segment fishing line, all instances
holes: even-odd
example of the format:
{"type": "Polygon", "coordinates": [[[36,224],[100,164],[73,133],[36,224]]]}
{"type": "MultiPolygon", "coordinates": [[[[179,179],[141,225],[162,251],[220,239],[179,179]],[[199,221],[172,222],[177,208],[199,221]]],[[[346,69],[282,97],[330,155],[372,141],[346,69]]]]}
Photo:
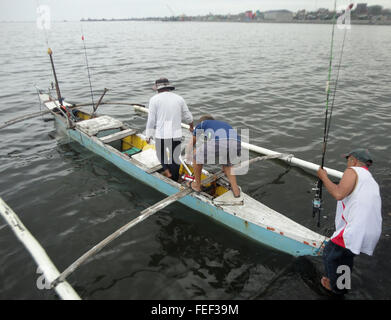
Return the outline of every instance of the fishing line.
{"type": "MultiPolygon", "coordinates": [[[[42,26],[41,27],[44,31],[45,39],[47,47],[49,48],[49,37],[47,25],[45,25],[45,22],[49,22],[47,23],[50,24],[50,19],[49,21],[45,21],[45,16],[43,20],[41,19],[37,20],[37,24],[38,26],[38,21],[40,21],[42,22],[42,26]]],[[[42,14],[44,12],[40,11],[43,10],[39,0],[36,0],[37,9],[37,13],[40,13],[42,16],[42,14]]]]}
{"type": "Polygon", "coordinates": [[[90,73],[89,68],[87,53],[86,47],[84,34],[82,24],[81,26],[82,39],[83,43],[85,56],[86,61],[87,71],[89,82],[91,97],[93,109],[95,110],[95,105],[94,101],[93,92],[92,86],[90,73]]]}
{"type": "Polygon", "coordinates": [[[328,123],[328,119],[329,101],[330,91],[331,93],[330,87],[332,68],[333,56],[334,38],[336,21],[336,17],[337,13],[336,10],[336,6],[337,0],[335,0],[334,5],[334,11],[333,24],[331,41],[330,50],[330,56],[328,74],[328,78],[326,86],[326,90],[327,94],[326,99],[326,110],[325,114],[324,131],[323,143],[322,156],[321,168],[325,167],[324,166],[325,155],[326,149],[327,138],[328,132],[327,133],[328,123]]]}
{"type": "MultiPolygon", "coordinates": [[[[345,25],[345,30],[340,54],[339,63],[337,70],[337,74],[334,87],[330,111],[330,115],[328,115],[329,107],[330,89],[330,85],[332,66],[333,57],[334,35],[335,31],[336,19],[337,14],[336,7],[337,0],[335,0],[334,5],[334,14],[331,44],[330,52],[330,56],[328,78],[326,89],[327,94],[326,99],[326,107],[324,127],[321,168],[323,169],[325,160],[325,157],[331,124],[332,114],[335,103],[335,99],[339,77],[342,61],[342,57],[345,43],[347,27],[345,25]]],[[[317,227],[320,227],[320,216],[322,208],[322,192],[323,184],[322,180],[318,179],[316,187],[312,189],[316,192],[313,201],[313,219],[317,213],[318,215],[317,227]]],[[[347,10],[351,9],[353,5],[350,5],[347,10]]]]}
{"type": "Polygon", "coordinates": [[[338,66],[336,79],[334,88],[332,100],[332,104],[330,110],[330,115],[328,123],[327,131],[326,136],[326,143],[324,148],[324,152],[326,152],[326,150],[329,134],[331,123],[332,116],[334,104],[335,104],[335,99],[337,88],[339,77],[341,67],[342,63],[342,57],[344,49],[345,42],[347,30],[347,28],[345,28],[342,44],[341,49],[339,61],[339,65],[338,66]]]}
{"type": "Polygon", "coordinates": [[[38,99],[39,103],[39,108],[41,115],[41,120],[44,121],[43,115],[42,112],[42,104],[41,100],[39,96],[40,92],[39,94],[39,89],[34,85],[36,89],[38,99]]]}
{"type": "MultiPolygon", "coordinates": [[[[329,134],[331,123],[333,108],[335,103],[335,99],[337,88],[342,61],[343,52],[344,50],[345,42],[347,31],[348,28],[345,25],[344,29],[344,33],[339,60],[339,64],[338,65],[336,78],[333,93],[332,102],[330,110],[330,115],[327,121],[324,123],[327,124],[327,130],[325,125],[325,127],[324,146],[322,160],[322,169],[323,167],[326,150],[329,134]]],[[[329,80],[327,85],[328,89],[327,103],[326,112],[326,120],[327,118],[328,102],[330,89],[329,88],[329,80]]],[[[348,6],[347,10],[348,10],[352,9],[353,5],[354,4],[352,4],[348,6]]],[[[334,34],[334,30],[333,28],[333,32],[334,34]]]]}

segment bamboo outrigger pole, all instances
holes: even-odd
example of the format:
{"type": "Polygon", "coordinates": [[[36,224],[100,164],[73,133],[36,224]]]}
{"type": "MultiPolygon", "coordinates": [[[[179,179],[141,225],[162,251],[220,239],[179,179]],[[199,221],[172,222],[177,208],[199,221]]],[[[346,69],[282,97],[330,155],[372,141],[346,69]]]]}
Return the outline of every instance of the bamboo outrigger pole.
{"type": "MultiPolygon", "coordinates": [[[[283,158],[280,158],[280,160],[284,161],[291,165],[299,167],[310,171],[316,174],[320,166],[314,163],[307,161],[294,157],[287,157],[283,158]]],[[[263,155],[277,155],[280,153],[275,151],[247,143],[242,142],[242,147],[256,153],[263,155]]],[[[121,102],[108,101],[106,102],[102,102],[101,105],[115,104],[116,105],[124,105],[133,106],[134,110],[139,111],[144,113],[148,113],[150,111],[144,105],[121,102]]],[[[331,168],[325,167],[323,168],[327,170],[329,176],[339,179],[341,179],[343,175],[343,172],[331,168]]],[[[189,125],[182,123],[181,126],[185,129],[189,129],[189,125]]],[[[88,105],[86,103],[81,105],[76,105],[75,107],[88,105]]]]}
{"type": "MultiPolygon", "coordinates": [[[[101,251],[106,246],[131,228],[138,224],[162,209],[195,191],[190,186],[166,198],[142,211],[139,216],[128,223],[107,237],[84,254],[61,273],[51,284],[52,288],[57,286],[61,283],[72,273],[94,255],[101,251]]],[[[242,165],[249,165],[258,161],[292,156],[293,155],[277,154],[276,155],[266,156],[254,158],[234,167],[234,168],[242,165]]],[[[225,175],[224,171],[220,171],[204,179],[201,183],[204,186],[219,179],[225,175]]]]}
{"type": "MultiPolygon", "coordinates": [[[[33,237],[12,209],[0,198],[0,213],[18,238],[23,244],[32,256],[41,270],[42,270],[46,280],[50,283],[60,275],[59,272],[37,240],[33,237]]],[[[60,298],[66,300],[81,300],[79,296],[68,282],[61,282],[55,289],[60,298]]]]}
{"type": "Polygon", "coordinates": [[[55,81],[55,86],[59,104],[59,108],[58,108],[64,115],[67,118],[69,127],[73,127],[73,124],[71,119],[72,115],[68,107],[65,106],[63,102],[63,98],[62,98],[56,73],[52,55],[53,53],[51,49],[52,48],[48,48],[48,55],[49,55],[52,68],[53,74],[55,81]]]}
{"type": "Polygon", "coordinates": [[[97,115],[96,114],[97,109],[102,102],[102,100],[105,94],[107,93],[108,89],[106,88],[104,88],[104,91],[96,105],[93,105],[93,113],[91,114],[91,118],[93,118],[97,115]]]}
{"type": "Polygon", "coordinates": [[[48,48],[48,55],[49,55],[52,68],[53,74],[55,81],[55,86],[58,99],[58,100],[61,106],[63,101],[60,90],[56,73],[52,56],[53,52],[52,52],[51,48],[48,48]]]}
{"type": "Polygon", "coordinates": [[[191,188],[187,188],[171,196],[166,198],[150,207],[142,211],[138,217],[132,220],[128,223],[107,237],[84,254],[73,263],[67,268],[51,283],[51,287],[55,288],[80,266],[85,263],[88,259],[102,250],[106,246],[134,226],[143,221],[147,218],[159,211],[165,208],[165,207],[189,194],[193,191],[191,188]]]}
{"type": "MultiPolygon", "coordinates": [[[[315,174],[320,167],[319,165],[294,157],[289,157],[285,158],[281,158],[280,160],[284,161],[291,165],[299,167],[303,169],[308,170],[315,174]]],[[[256,153],[263,155],[274,155],[279,154],[278,152],[251,144],[242,142],[242,147],[256,153]]],[[[148,113],[148,109],[144,105],[132,103],[118,102],[114,102],[101,102],[100,105],[117,105],[132,106],[136,110],[144,113],[148,113]]],[[[51,111],[44,111],[41,113],[36,113],[17,118],[6,122],[2,125],[0,125],[0,130],[8,126],[31,118],[36,117],[42,114],[48,113],[51,111]]],[[[340,179],[342,178],[343,172],[331,168],[325,167],[323,168],[327,170],[329,176],[340,179]]],[[[84,103],[82,104],[74,105],[68,108],[71,109],[86,106],[90,106],[92,103],[84,103]]],[[[188,125],[182,123],[182,128],[189,129],[188,125]]]]}
{"type": "MultiPolygon", "coordinates": [[[[289,156],[284,157],[279,159],[286,162],[291,165],[295,166],[312,171],[312,172],[316,173],[320,166],[316,164],[297,158],[289,156]]],[[[266,155],[277,155],[281,153],[247,143],[242,141],[241,146],[244,148],[259,154],[266,155]]],[[[335,178],[341,179],[343,174],[344,173],[333,169],[324,167],[327,171],[329,175],[335,178]]],[[[139,105],[133,105],[134,109],[144,113],[148,113],[148,109],[143,106],[139,105]]],[[[182,123],[182,128],[189,129],[189,125],[182,123]]],[[[105,102],[108,104],[117,104],[121,105],[126,103],[105,102]]],[[[106,103],[101,103],[104,104],[106,103]]]]}

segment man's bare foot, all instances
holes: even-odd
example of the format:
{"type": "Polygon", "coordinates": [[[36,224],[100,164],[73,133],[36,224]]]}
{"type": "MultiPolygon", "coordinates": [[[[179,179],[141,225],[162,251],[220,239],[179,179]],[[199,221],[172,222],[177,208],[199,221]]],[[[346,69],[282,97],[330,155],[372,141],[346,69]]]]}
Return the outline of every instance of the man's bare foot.
{"type": "Polygon", "coordinates": [[[173,177],[172,176],[169,170],[168,169],[164,171],[163,174],[165,176],[169,178],[173,177]]]}
{"type": "Polygon", "coordinates": [[[188,187],[191,187],[194,191],[199,192],[201,192],[201,186],[199,185],[194,181],[190,181],[186,183],[188,187]]]}
{"type": "Polygon", "coordinates": [[[241,192],[239,186],[238,188],[237,186],[235,191],[233,187],[232,190],[233,193],[235,198],[239,198],[241,196],[241,192]]]}
{"type": "Polygon", "coordinates": [[[326,277],[322,277],[321,282],[322,286],[327,290],[332,291],[330,284],[330,280],[326,277]]]}

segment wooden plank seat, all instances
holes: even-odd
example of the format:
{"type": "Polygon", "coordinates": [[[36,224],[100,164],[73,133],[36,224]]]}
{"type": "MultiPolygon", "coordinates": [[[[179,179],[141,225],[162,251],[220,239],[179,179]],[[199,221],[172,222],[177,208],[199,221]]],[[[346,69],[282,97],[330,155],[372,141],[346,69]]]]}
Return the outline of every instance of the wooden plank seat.
{"type": "Polygon", "coordinates": [[[123,127],[123,123],[120,121],[109,116],[100,116],[98,117],[78,122],[76,125],[76,128],[82,131],[88,135],[90,136],[94,136],[98,134],[99,132],[107,130],[112,130],[119,129],[123,127]]]}
{"type": "Polygon", "coordinates": [[[136,133],[136,130],[132,129],[127,129],[125,130],[124,130],[99,138],[103,143],[108,143],[125,138],[125,137],[130,136],[136,133]]]}

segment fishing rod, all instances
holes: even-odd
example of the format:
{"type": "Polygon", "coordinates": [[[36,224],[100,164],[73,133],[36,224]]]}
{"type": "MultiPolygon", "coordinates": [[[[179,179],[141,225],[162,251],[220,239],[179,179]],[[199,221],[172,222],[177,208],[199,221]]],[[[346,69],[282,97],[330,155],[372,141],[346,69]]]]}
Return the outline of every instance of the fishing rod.
{"type": "Polygon", "coordinates": [[[101,103],[104,96],[108,90],[107,88],[104,88],[104,91],[97,103],[97,104],[94,103],[94,99],[92,86],[91,77],[89,69],[88,59],[87,55],[87,51],[86,47],[84,34],[83,29],[81,24],[81,26],[82,39],[83,43],[85,56],[87,71],[89,82],[91,97],[92,104],[93,110],[92,115],[91,113],[91,118],[94,118],[96,115],[96,111],[99,106],[101,103]]]}
{"type": "MultiPolygon", "coordinates": [[[[328,111],[330,92],[330,84],[332,68],[333,54],[334,38],[336,19],[336,0],[335,0],[334,5],[334,12],[332,32],[330,50],[330,55],[328,73],[328,79],[326,85],[326,107],[324,125],[323,143],[322,152],[321,168],[323,169],[324,165],[326,148],[327,137],[328,111]]],[[[312,215],[313,219],[318,213],[318,219],[317,226],[320,227],[320,216],[322,208],[322,196],[323,182],[319,178],[315,186],[312,190],[315,191],[314,198],[312,202],[312,215]]]]}
{"type": "MultiPolygon", "coordinates": [[[[332,115],[335,102],[335,99],[337,88],[340,72],[342,62],[342,58],[345,44],[346,36],[346,32],[347,28],[345,26],[345,29],[342,43],[337,72],[334,88],[333,93],[332,104],[331,104],[329,120],[327,126],[326,136],[324,149],[323,151],[325,155],[326,152],[327,145],[331,123],[332,115]]],[[[347,10],[351,10],[354,4],[350,4],[347,10]]],[[[322,158],[322,167],[323,169],[324,161],[324,156],[322,158]]]]}
{"type": "Polygon", "coordinates": [[[53,74],[55,81],[55,87],[59,103],[62,105],[63,99],[61,95],[61,94],[58,82],[57,75],[55,69],[52,55],[53,53],[51,49],[52,48],[48,48],[48,53],[50,58],[53,74]]]}
{"type": "Polygon", "coordinates": [[[68,107],[64,105],[60,90],[56,72],[52,55],[53,53],[51,49],[52,48],[48,48],[48,55],[49,55],[53,73],[54,78],[55,82],[55,87],[58,99],[59,104],[59,108],[58,108],[66,118],[67,118],[69,127],[73,127],[73,124],[71,118],[75,119],[74,118],[73,114],[71,112],[68,107]]]}
{"type": "MultiPolygon", "coordinates": [[[[37,20],[37,24],[38,28],[44,31],[45,38],[47,47],[48,48],[47,52],[50,58],[51,65],[55,82],[55,87],[57,95],[59,105],[54,101],[55,105],[59,108],[57,108],[61,113],[68,121],[68,127],[74,127],[71,118],[75,119],[73,115],[65,105],[64,105],[60,90],[56,72],[53,59],[53,52],[49,45],[49,39],[48,30],[50,27],[50,10],[48,6],[42,6],[39,4],[39,0],[37,0],[37,12],[39,15],[37,20]]],[[[52,85],[53,88],[53,82],[52,85]]]]}
{"type": "MultiPolygon", "coordinates": [[[[336,79],[334,87],[332,101],[330,111],[330,115],[328,115],[329,111],[329,100],[331,91],[330,86],[331,76],[332,70],[333,54],[334,38],[336,19],[337,12],[336,9],[336,4],[337,0],[335,0],[334,7],[334,13],[332,33],[330,51],[330,58],[329,63],[328,78],[326,86],[326,106],[324,126],[324,130],[322,152],[321,168],[324,169],[325,157],[329,133],[331,125],[332,114],[335,102],[335,99],[339,77],[342,60],[343,51],[346,37],[346,27],[344,28],[345,30],[341,49],[339,62],[336,79]]],[[[320,227],[320,216],[322,209],[323,211],[322,204],[323,203],[322,196],[323,184],[322,180],[318,178],[316,185],[312,190],[316,192],[314,198],[312,202],[313,206],[313,219],[317,213],[318,216],[317,227],[320,227]]],[[[353,5],[354,4],[350,4],[347,9],[348,10],[352,9],[353,5]]]]}
{"type": "Polygon", "coordinates": [[[92,104],[94,112],[95,112],[95,108],[93,92],[92,86],[90,73],[89,68],[87,53],[87,51],[86,47],[84,34],[83,29],[81,24],[81,27],[82,39],[83,43],[85,56],[87,71],[89,82],[91,97],[92,104]]]}

